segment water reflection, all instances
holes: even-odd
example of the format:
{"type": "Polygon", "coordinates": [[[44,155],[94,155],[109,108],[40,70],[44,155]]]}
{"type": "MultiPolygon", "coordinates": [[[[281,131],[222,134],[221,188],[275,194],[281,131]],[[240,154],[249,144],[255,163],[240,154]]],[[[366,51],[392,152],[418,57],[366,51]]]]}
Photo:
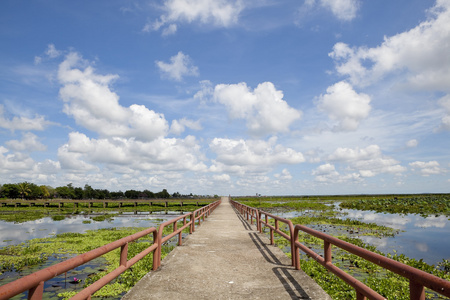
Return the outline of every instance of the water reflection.
{"type": "MultiPolygon", "coordinates": [[[[390,227],[399,231],[395,237],[378,237],[361,235],[355,236],[361,239],[366,243],[376,246],[380,252],[395,254],[393,253],[403,254],[411,258],[422,259],[429,264],[437,264],[444,259],[450,259],[450,239],[447,238],[450,236],[450,221],[447,216],[434,216],[424,217],[419,215],[407,214],[408,215],[400,214],[378,213],[371,211],[364,211],[345,209],[341,209],[339,218],[344,219],[348,218],[361,221],[367,223],[373,223],[390,227]]],[[[273,213],[285,218],[291,218],[303,215],[307,215],[311,212],[305,211],[275,212],[273,213]]],[[[323,229],[305,224],[308,226],[321,231],[323,229]]]]}
{"type": "Polygon", "coordinates": [[[430,264],[436,264],[440,262],[444,259],[450,259],[450,239],[446,238],[450,235],[450,222],[447,216],[433,216],[425,217],[418,215],[409,214],[405,215],[385,213],[381,214],[370,211],[347,210],[345,209],[341,211],[347,214],[344,218],[356,219],[365,222],[372,222],[377,224],[391,227],[400,230],[399,234],[394,237],[379,238],[367,236],[359,237],[365,242],[376,246],[378,250],[387,253],[393,253],[395,252],[404,254],[410,258],[421,259],[430,264]]]}
{"type": "Polygon", "coordinates": [[[71,232],[82,233],[88,230],[94,230],[117,227],[148,227],[157,226],[162,222],[174,218],[182,212],[172,211],[163,211],[150,213],[146,212],[125,212],[103,221],[95,221],[90,218],[101,215],[99,214],[68,215],[65,219],[59,221],[55,221],[50,217],[46,217],[38,220],[19,223],[6,222],[0,220],[0,247],[11,245],[16,245],[30,239],[39,238],[45,238],[64,233],[71,232]]]}

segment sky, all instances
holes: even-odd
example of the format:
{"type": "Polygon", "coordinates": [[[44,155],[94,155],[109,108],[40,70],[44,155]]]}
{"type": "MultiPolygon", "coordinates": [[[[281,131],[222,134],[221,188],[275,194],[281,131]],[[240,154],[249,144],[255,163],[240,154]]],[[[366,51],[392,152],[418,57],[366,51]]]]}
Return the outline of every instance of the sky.
{"type": "Polygon", "coordinates": [[[0,2],[0,184],[27,182],[55,187],[70,184],[119,191],[131,189],[214,195],[295,195],[413,193],[450,193],[450,0],[406,0],[166,0],[128,1],[5,0],[0,2]]]}

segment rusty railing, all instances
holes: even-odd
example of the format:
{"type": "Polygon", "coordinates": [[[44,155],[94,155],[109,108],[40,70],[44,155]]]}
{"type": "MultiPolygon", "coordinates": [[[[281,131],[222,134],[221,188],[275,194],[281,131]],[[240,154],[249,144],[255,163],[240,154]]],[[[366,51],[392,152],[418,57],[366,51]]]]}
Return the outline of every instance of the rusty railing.
{"type": "Polygon", "coordinates": [[[270,228],[270,243],[274,244],[273,235],[275,231],[291,243],[292,264],[297,270],[301,270],[299,249],[315,260],[355,289],[357,300],[374,299],[378,300],[385,298],[369,287],[344,271],[332,263],[332,251],[331,246],[333,245],[349,252],[375,264],[409,279],[410,295],[410,300],[425,300],[425,287],[447,297],[450,297],[450,282],[433,275],[386,257],[362,248],[302,225],[293,225],[290,220],[284,219],[262,211],[255,208],[244,205],[230,199],[230,203],[244,216],[257,212],[257,230],[262,233],[262,224],[270,228]],[[299,231],[302,231],[324,241],[324,248],[323,257],[298,241],[299,231]],[[289,229],[289,235],[280,230],[278,224],[279,221],[286,223],[289,229]],[[269,217],[274,219],[275,226],[271,225],[268,220],[269,217]],[[265,218],[261,218],[264,214],[265,218]]]}
{"type": "Polygon", "coordinates": [[[153,270],[157,270],[161,264],[161,248],[163,244],[178,234],[178,245],[182,244],[182,231],[189,226],[191,234],[195,230],[196,220],[199,220],[198,225],[201,225],[200,218],[208,217],[211,213],[222,201],[218,200],[193,212],[188,213],[163,223],[158,228],[152,227],[77,256],[18,279],[0,287],[0,300],[8,299],[14,296],[22,293],[28,291],[28,299],[35,300],[41,300],[43,296],[45,281],[49,280],[70,270],[82,265],[115,249],[120,248],[120,262],[118,267],[78,293],[70,299],[91,299],[91,295],[120,275],[149,253],[153,252],[153,270]],[[129,260],[127,259],[128,251],[128,243],[135,241],[148,235],[153,233],[153,244],[129,260]],[[173,224],[173,233],[163,237],[163,229],[169,225],[173,224]],[[183,225],[178,229],[178,221],[183,220],[183,225]],[[187,218],[190,219],[188,223],[187,218]]]}

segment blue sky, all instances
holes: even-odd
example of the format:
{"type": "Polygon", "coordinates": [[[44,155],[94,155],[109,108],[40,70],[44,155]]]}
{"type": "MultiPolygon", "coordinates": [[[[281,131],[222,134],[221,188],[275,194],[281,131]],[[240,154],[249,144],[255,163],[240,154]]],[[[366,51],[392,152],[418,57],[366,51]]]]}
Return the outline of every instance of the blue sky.
{"type": "Polygon", "coordinates": [[[324,0],[259,0],[59,1],[7,1],[0,2],[0,184],[26,181],[55,187],[71,183],[75,186],[89,185],[114,191],[132,189],[201,194],[240,195],[280,195],[450,192],[450,1],[400,0],[396,1],[324,0]]]}

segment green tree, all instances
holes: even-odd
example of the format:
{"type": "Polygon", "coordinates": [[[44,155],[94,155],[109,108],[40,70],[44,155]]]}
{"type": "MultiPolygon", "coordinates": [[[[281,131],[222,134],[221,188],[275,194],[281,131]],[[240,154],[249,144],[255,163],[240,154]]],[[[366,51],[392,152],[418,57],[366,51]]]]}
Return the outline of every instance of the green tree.
{"type": "Polygon", "coordinates": [[[20,194],[22,199],[25,199],[31,192],[30,185],[27,181],[17,184],[19,191],[20,194]]]}
{"type": "Polygon", "coordinates": [[[50,198],[50,192],[48,187],[44,185],[42,185],[39,187],[41,190],[43,200],[44,199],[46,199],[50,198]]]}
{"type": "Polygon", "coordinates": [[[3,197],[11,199],[15,199],[19,197],[20,196],[20,192],[17,184],[5,184],[1,187],[0,192],[0,197],[3,197]]]}
{"type": "Polygon", "coordinates": [[[27,199],[41,199],[43,196],[42,190],[40,187],[33,183],[29,183],[29,187],[30,191],[27,197],[27,199]]]}
{"type": "Polygon", "coordinates": [[[166,189],[164,189],[160,192],[159,192],[156,194],[157,198],[170,198],[170,195],[166,189]]]}
{"type": "Polygon", "coordinates": [[[91,199],[95,198],[95,193],[94,189],[90,186],[91,185],[85,184],[84,189],[84,198],[87,199],[91,199]]]}

